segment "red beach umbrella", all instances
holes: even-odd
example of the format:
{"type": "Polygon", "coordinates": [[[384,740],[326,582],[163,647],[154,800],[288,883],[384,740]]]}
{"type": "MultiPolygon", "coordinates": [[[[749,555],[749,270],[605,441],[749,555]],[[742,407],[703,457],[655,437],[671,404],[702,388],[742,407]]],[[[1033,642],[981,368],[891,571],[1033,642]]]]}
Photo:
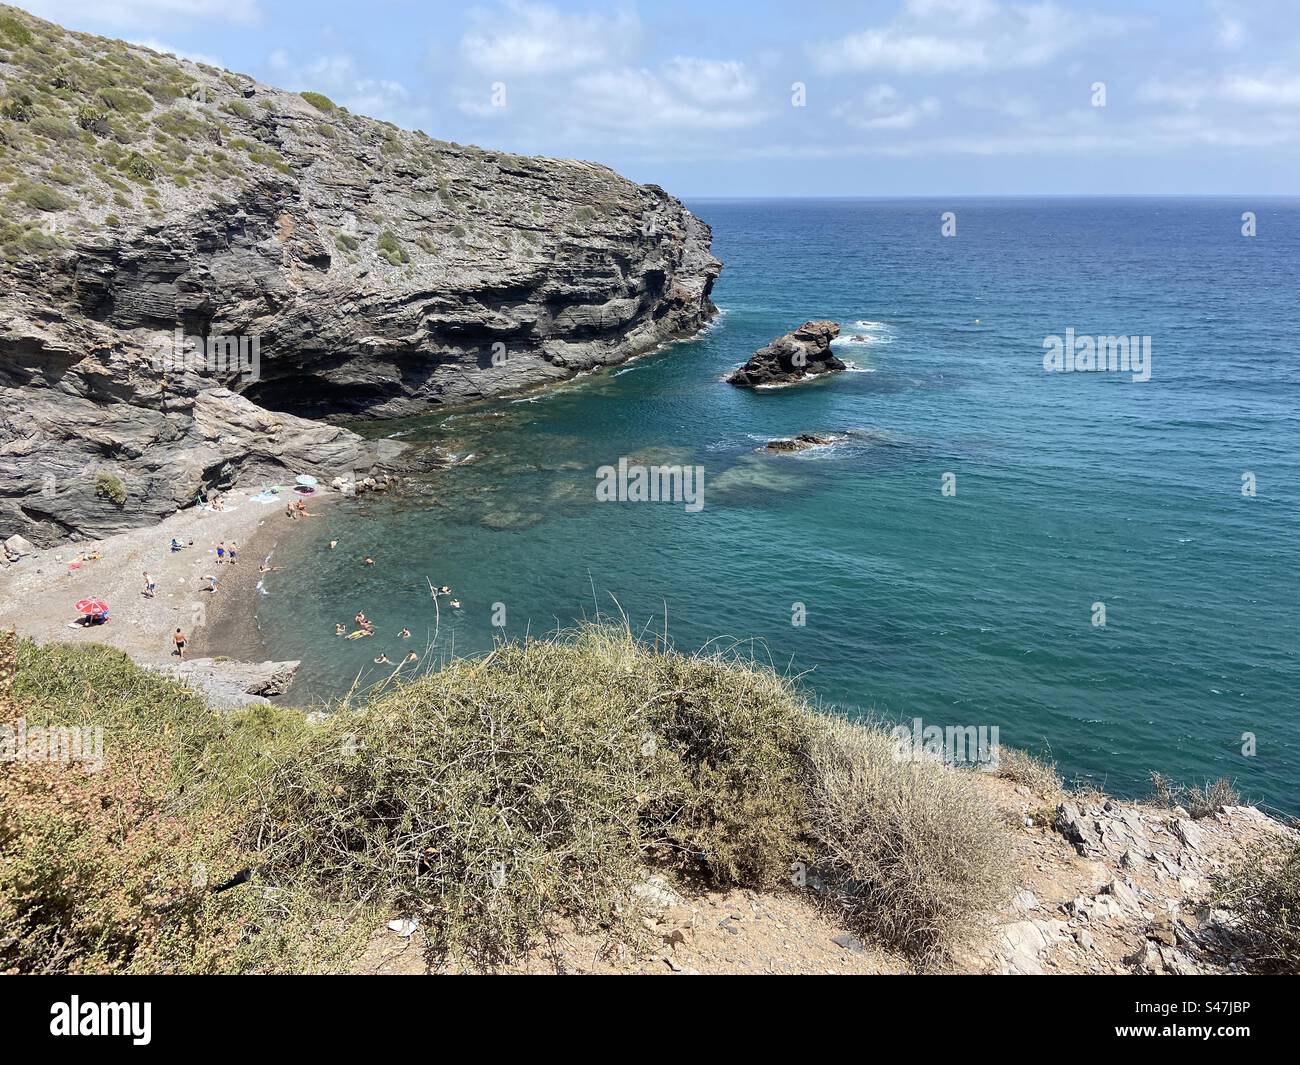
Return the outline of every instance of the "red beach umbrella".
{"type": "Polygon", "coordinates": [[[99,614],[108,612],[109,608],[107,603],[101,599],[93,598],[78,600],[74,606],[75,611],[82,614],[99,614]]]}

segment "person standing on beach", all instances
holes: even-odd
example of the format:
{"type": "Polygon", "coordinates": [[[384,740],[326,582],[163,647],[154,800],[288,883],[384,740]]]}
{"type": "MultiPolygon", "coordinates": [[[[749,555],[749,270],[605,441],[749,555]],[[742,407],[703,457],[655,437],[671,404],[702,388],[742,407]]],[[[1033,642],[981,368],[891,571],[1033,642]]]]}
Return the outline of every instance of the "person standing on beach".
{"type": "Polygon", "coordinates": [[[177,627],[172,637],[176,654],[182,661],[184,658],[184,652],[187,641],[185,636],[180,627],[177,627]]]}
{"type": "Polygon", "coordinates": [[[144,589],[143,593],[145,597],[151,599],[155,597],[156,583],[149,573],[146,570],[143,574],[144,589]]]}
{"type": "Polygon", "coordinates": [[[216,561],[218,565],[222,564],[224,562],[225,550],[224,541],[219,541],[216,547],[216,561]]]}
{"type": "Polygon", "coordinates": [[[231,565],[235,565],[237,561],[237,546],[235,542],[231,542],[228,548],[228,552],[229,562],[231,565]]]}

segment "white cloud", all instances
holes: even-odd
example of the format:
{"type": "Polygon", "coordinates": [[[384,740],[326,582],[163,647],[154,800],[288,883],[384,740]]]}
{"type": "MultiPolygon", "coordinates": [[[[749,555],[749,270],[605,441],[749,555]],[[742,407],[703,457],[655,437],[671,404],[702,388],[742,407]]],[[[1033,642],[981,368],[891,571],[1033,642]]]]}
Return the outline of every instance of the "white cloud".
{"type": "Polygon", "coordinates": [[[510,80],[506,84],[506,107],[493,106],[486,86],[469,83],[458,87],[458,108],[463,114],[528,131],[544,128],[571,144],[616,143],[679,149],[719,131],[747,129],[764,121],[768,114],[758,103],[758,80],[742,61],[676,55],[655,66],[609,66],[562,77],[510,80]]]}
{"type": "Polygon", "coordinates": [[[1001,5],[994,0],[907,0],[906,13],[917,19],[929,19],[937,16],[954,22],[969,25],[991,18],[1000,13],[1001,5]]]}
{"type": "Polygon", "coordinates": [[[1241,47],[1246,37],[1245,25],[1232,8],[1221,0],[1211,0],[1210,9],[1215,19],[1214,31],[1218,44],[1227,49],[1234,50],[1241,47]]]}
{"type": "Polygon", "coordinates": [[[671,59],[664,65],[663,78],[685,96],[703,105],[712,105],[734,103],[750,99],[756,94],[756,84],[743,63],[735,60],[710,60],[679,56],[671,59]]]}
{"type": "Polygon", "coordinates": [[[1286,109],[1300,107],[1300,75],[1284,72],[1269,72],[1257,74],[1240,73],[1187,79],[1175,82],[1151,79],[1139,87],[1137,97],[1141,102],[1174,104],[1195,108],[1205,104],[1232,104],[1256,107],[1286,109]]]}
{"type": "Polygon", "coordinates": [[[193,52],[177,48],[154,38],[146,38],[142,39],[130,39],[128,43],[148,48],[160,53],[168,54],[197,63],[201,63],[216,67],[225,67],[224,63],[217,58],[201,53],[193,52]]]}
{"type": "Polygon", "coordinates": [[[496,76],[549,74],[583,69],[621,60],[640,37],[640,23],[633,11],[625,9],[611,16],[600,14],[569,15],[548,5],[528,3],[523,0],[508,0],[501,8],[491,12],[479,10],[470,13],[473,26],[460,39],[460,53],[467,63],[477,69],[496,76]]]}
{"type": "Polygon", "coordinates": [[[670,61],[660,73],[643,68],[606,71],[581,76],[573,82],[575,110],[589,124],[610,131],[624,132],[724,130],[750,127],[763,120],[763,111],[746,103],[754,93],[741,64],[729,73],[710,66],[711,76],[698,81],[682,77],[684,69],[698,69],[708,61],[678,59],[670,61]]]}
{"type": "Polygon", "coordinates": [[[190,21],[209,20],[242,24],[253,24],[261,21],[262,13],[257,0],[26,0],[22,6],[33,14],[67,25],[89,21],[100,24],[155,28],[161,21],[173,25],[190,21]]]}
{"type": "Polygon", "coordinates": [[[927,97],[916,103],[906,103],[895,88],[886,84],[880,84],[868,90],[853,102],[840,105],[832,109],[833,114],[857,129],[879,131],[904,130],[912,128],[918,121],[936,114],[940,111],[940,103],[933,97],[927,97]]]}
{"type": "Polygon", "coordinates": [[[1224,93],[1229,100],[1240,103],[1253,105],[1290,108],[1300,106],[1300,75],[1274,75],[1258,76],[1234,75],[1225,79],[1223,86],[1224,93]]]}
{"type": "Polygon", "coordinates": [[[398,81],[366,77],[351,56],[339,54],[323,56],[299,65],[285,49],[275,49],[268,55],[267,64],[273,73],[272,82],[292,91],[318,90],[352,112],[390,121],[399,126],[410,129],[424,128],[431,122],[432,114],[429,108],[415,102],[409,90],[398,81]]]}
{"type": "Polygon", "coordinates": [[[832,47],[836,50],[820,59],[821,67],[830,72],[861,70],[890,70],[898,73],[941,72],[978,68],[988,65],[988,56],[984,42],[915,35],[903,35],[891,30],[869,30],[851,35],[832,47]]]}
{"type": "Polygon", "coordinates": [[[911,18],[892,25],[866,29],[814,49],[818,63],[826,72],[889,71],[904,74],[926,74],[1004,70],[1040,67],[1089,41],[1116,34],[1132,24],[1130,20],[1069,10],[1051,2],[1006,7],[959,0],[917,0],[906,9],[911,18]]]}

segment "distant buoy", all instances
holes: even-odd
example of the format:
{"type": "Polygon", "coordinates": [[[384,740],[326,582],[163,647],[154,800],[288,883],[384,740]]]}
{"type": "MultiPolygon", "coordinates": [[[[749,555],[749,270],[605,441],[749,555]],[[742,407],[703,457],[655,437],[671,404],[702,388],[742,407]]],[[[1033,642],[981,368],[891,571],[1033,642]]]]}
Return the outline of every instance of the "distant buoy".
{"type": "Polygon", "coordinates": [[[980,320],[979,319],[975,319],[974,322],[974,324],[978,325],[980,324],[980,320]]]}

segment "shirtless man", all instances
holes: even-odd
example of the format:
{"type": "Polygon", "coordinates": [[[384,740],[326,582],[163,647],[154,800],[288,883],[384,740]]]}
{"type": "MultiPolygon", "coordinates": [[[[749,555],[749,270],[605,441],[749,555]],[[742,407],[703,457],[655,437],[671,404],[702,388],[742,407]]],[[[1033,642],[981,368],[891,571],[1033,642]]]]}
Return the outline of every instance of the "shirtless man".
{"type": "Polygon", "coordinates": [[[175,631],[172,638],[175,650],[175,654],[182,660],[184,659],[184,653],[187,642],[185,635],[179,627],[175,631]]]}

